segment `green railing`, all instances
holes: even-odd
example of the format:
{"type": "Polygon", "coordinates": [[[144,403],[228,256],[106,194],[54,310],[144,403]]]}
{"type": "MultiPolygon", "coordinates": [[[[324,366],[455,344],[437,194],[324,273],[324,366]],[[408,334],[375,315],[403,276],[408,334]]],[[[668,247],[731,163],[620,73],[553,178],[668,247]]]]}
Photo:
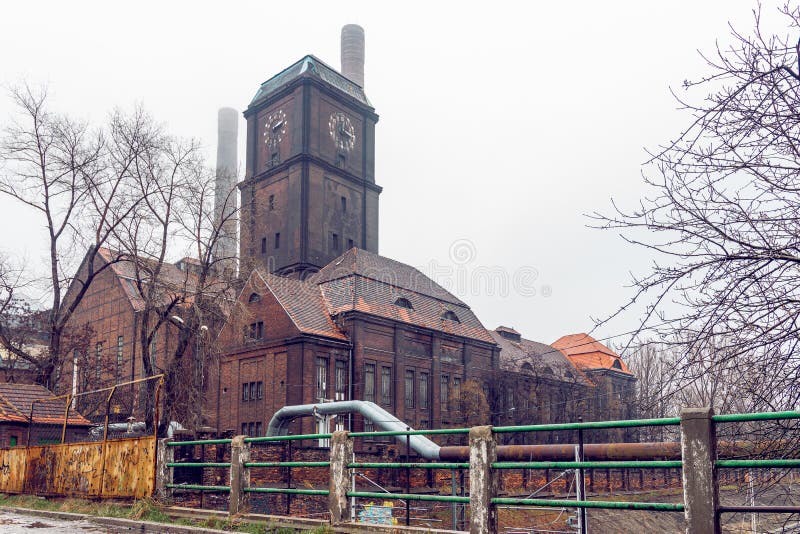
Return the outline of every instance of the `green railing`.
{"type": "MultiPolygon", "coordinates": [[[[581,500],[493,497],[491,505],[589,509],[641,510],[659,512],[683,512],[685,507],[684,503],[634,502],[585,499],[585,489],[581,500]]],[[[629,461],[495,461],[490,468],[499,470],[518,469],[550,469],[579,470],[579,478],[583,481],[583,470],[596,469],[680,469],[684,467],[683,460],[633,460],[629,461]]],[[[681,424],[681,418],[665,418],[492,427],[492,434],[502,434],[528,432],[577,431],[579,438],[579,456],[582,457],[583,440],[582,432],[586,430],[664,426],[677,426],[681,424]]],[[[469,504],[469,497],[456,495],[436,495],[408,492],[403,493],[356,491],[347,491],[347,497],[406,501],[407,515],[409,501],[420,501],[459,504],[469,504]]],[[[412,469],[468,470],[470,462],[430,462],[410,461],[407,454],[405,462],[352,462],[345,464],[348,469],[406,469],[408,474],[412,469]]],[[[800,468],[800,459],[779,458],[775,459],[717,459],[714,463],[715,468],[800,468]]],[[[800,419],[800,410],[783,412],[717,415],[712,417],[714,423],[733,423],[800,419]]],[[[469,428],[364,432],[352,432],[348,435],[353,438],[425,435],[464,435],[470,432],[469,428]]],[[[331,468],[331,461],[247,461],[242,466],[251,469],[270,468],[331,468]]],[[[245,493],[323,496],[330,495],[327,489],[313,489],[265,487],[246,487],[241,490],[245,493]]],[[[296,435],[245,438],[244,443],[251,444],[326,439],[330,439],[333,434],[304,434],[296,435]]],[[[169,462],[166,467],[231,469],[231,462],[169,462]]],[[[179,484],[168,484],[167,488],[206,492],[230,492],[230,486],[179,484]]],[[[231,439],[210,439],[167,443],[171,447],[201,445],[230,445],[231,439]]],[[[737,511],[748,507],[720,507],[720,512],[737,511]]],[[[798,508],[786,506],[771,508],[796,512],[798,508]]],[[[754,511],[760,507],[749,507],[754,511]]]]}

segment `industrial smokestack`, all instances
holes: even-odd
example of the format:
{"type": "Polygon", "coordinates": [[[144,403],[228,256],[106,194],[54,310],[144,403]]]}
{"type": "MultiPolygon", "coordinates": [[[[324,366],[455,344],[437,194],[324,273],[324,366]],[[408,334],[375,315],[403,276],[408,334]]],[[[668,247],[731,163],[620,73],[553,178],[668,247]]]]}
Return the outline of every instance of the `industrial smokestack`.
{"type": "Polygon", "coordinates": [[[219,269],[235,273],[236,268],[236,256],[238,247],[237,234],[237,197],[236,186],[238,165],[237,152],[238,122],[239,112],[232,108],[220,108],[218,112],[218,137],[216,167],[214,215],[216,223],[220,228],[219,238],[214,247],[213,254],[215,260],[222,262],[219,269]]]}
{"type": "Polygon", "coordinates": [[[344,25],[341,32],[341,73],[346,77],[364,88],[364,83],[365,41],[364,30],[361,26],[354,24],[344,25]]]}

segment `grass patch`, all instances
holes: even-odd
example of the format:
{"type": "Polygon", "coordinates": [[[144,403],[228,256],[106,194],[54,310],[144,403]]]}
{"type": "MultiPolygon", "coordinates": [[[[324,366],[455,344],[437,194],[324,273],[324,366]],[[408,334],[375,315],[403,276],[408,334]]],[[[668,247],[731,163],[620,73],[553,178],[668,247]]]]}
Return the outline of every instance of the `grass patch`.
{"type": "Polygon", "coordinates": [[[108,501],[95,501],[84,499],[67,498],[63,499],[48,499],[41,497],[26,495],[10,495],[0,493],[0,506],[24,508],[39,510],[75,513],[96,516],[117,518],[200,527],[249,534],[330,534],[334,531],[325,526],[312,531],[281,527],[273,527],[265,523],[244,521],[239,519],[230,520],[213,517],[201,520],[182,518],[172,519],[165,513],[150,499],[137,500],[132,503],[123,503],[108,501]]]}

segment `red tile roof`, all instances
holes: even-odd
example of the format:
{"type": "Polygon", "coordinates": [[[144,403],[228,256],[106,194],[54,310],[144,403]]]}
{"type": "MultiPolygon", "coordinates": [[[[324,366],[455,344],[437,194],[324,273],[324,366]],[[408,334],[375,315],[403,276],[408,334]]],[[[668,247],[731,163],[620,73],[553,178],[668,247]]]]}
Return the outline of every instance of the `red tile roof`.
{"type": "MultiPolygon", "coordinates": [[[[49,390],[40,385],[24,384],[0,383],[0,422],[20,422],[27,423],[31,413],[31,405],[34,405],[33,422],[43,424],[63,424],[65,405],[65,398],[52,399],[53,395],[49,390]],[[34,400],[50,399],[43,402],[33,402],[34,400]]],[[[71,407],[67,424],[81,426],[89,426],[93,424],[71,407]]]]}
{"type": "Polygon", "coordinates": [[[352,248],[308,279],[309,283],[318,284],[331,316],[348,311],[356,311],[426,328],[447,332],[455,335],[479,340],[493,344],[494,340],[469,307],[460,300],[417,269],[406,264],[364,250],[352,248]],[[412,309],[396,305],[397,299],[402,297],[411,302],[412,309]],[[444,319],[444,313],[453,312],[459,321],[444,319]]]}
{"type": "Polygon", "coordinates": [[[262,269],[254,271],[254,276],[259,276],[273,294],[299,330],[304,333],[330,337],[342,340],[348,339],[344,333],[336,327],[328,312],[319,287],[313,284],[298,280],[271,274],[262,269]]]}
{"type": "MultiPolygon", "coordinates": [[[[225,283],[215,278],[207,277],[205,288],[198,288],[199,277],[193,272],[182,270],[175,265],[165,262],[159,270],[158,285],[165,302],[177,294],[182,295],[184,303],[190,303],[198,291],[213,292],[223,292],[225,288],[225,283]]],[[[126,257],[122,254],[101,246],[97,253],[105,262],[112,262],[111,269],[117,277],[134,310],[139,311],[144,307],[144,301],[136,286],[137,274],[134,263],[131,259],[119,259],[126,257]]],[[[156,260],[145,259],[142,263],[146,265],[150,264],[152,269],[156,269],[156,260]]],[[[199,266],[199,260],[186,257],[180,262],[189,262],[199,266]]],[[[145,278],[146,274],[140,271],[138,276],[145,278]]]]}
{"type": "Polygon", "coordinates": [[[606,369],[628,374],[632,374],[625,363],[617,353],[585,333],[562,336],[551,345],[561,350],[579,368],[585,370],[606,369]]]}

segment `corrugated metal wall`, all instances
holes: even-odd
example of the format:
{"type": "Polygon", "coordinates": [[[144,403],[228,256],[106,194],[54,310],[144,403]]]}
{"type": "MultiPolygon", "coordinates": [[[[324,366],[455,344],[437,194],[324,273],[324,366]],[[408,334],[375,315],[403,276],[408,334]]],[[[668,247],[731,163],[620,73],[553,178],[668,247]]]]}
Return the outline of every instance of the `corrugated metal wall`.
{"type": "Polygon", "coordinates": [[[128,497],[139,498],[152,495],[154,485],[156,438],[152,436],[99,442],[75,443],[0,449],[0,492],[11,493],[24,493],[47,496],[100,497],[128,497]]]}

